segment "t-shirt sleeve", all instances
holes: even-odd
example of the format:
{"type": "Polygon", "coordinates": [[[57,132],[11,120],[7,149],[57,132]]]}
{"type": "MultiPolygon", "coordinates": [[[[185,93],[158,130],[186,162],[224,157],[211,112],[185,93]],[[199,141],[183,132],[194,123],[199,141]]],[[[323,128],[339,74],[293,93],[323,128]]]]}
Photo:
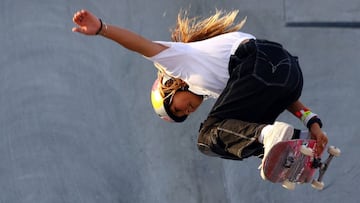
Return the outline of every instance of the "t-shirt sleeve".
{"type": "Polygon", "coordinates": [[[193,68],[194,61],[199,60],[194,57],[199,55],[196,50],[184,43],[174,42],[170,42],[156,41],[156,43],[159,43],[169,47],[156,55],[151,57],[146,57],[157,65],[158,63],[157,68],[160,68],[168,74],[174,77],[179,78],[186,79],[189,75],[191,71],[190,68],[193,68]]]}

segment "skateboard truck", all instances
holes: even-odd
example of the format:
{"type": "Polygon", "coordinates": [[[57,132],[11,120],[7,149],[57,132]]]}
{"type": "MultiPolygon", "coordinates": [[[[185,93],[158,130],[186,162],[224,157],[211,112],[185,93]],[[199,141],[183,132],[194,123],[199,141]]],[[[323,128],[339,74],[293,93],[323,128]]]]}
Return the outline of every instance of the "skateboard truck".
{"type": "Polygon", "coordinates": [[[322,190],[324,188],[324,184],[322,181],[323,177],[329,166],[333,158],[336,157],[340,156],[341,152],[340,149],[333,146],[330,146],[328,149],[329,156],[328,157],[325,161],[326,162],[321,162],[319,159],[319,162],[315,163],[315,159],[313,165],[317,167],[315,168],[319,168],[319,176],[317,180],[314,179],[312,182],[312,187],[318,190],[322,190]]]}
{"type": "Polygon", "coordinates": [[[314,158],[312,165],[313,166],[311,167],[316,169],[317,168],[321,168],[323,164],[321,161],[321,158],[314,158]]]}
{"type": "Polygon", "coordinates": [[[289,153],[289,157],[288,155],[284,164],[284,167],[287,168],[291,168],[292,165],[295,161],[294,155],[292,152],[290,155],[289,153]]]}

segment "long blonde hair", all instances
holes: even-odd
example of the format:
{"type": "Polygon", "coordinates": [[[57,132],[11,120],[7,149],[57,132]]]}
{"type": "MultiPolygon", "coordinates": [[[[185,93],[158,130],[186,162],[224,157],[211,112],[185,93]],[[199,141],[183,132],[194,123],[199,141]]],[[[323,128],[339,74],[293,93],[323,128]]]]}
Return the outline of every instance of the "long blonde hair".
{"type": "Polygon", "coordinates": [[[238,23],[234,22],[239,11],[235,10],[228,12],[220,10],[216,10],[215,14],[205,19],[201,19],[198,17],[188,18],[188,13],[185,9],[185,11],[180,11],[177,18],[177,23],[175,27],[171,33],[171,37],[172,41],[177,42],[193,42],[203,40],[223,34],[240,30],[244,25],[246,21],[246,17],[238,23]]]}
{"type": "MultiPolygon", "coordinates": [[[[227,12],[220,10],[216,10],[215,14],[207,18],[201,19],[198,17],[189,18],[186,9],[185,11],[181,10],[178,15],[176,24],[174,29],[171,30],[171,40],[175,42],[183,42],[185,43],[199,41],[214,37],[223,34],[240,30],[244,25],[246,21],[246,17],[238,23],[235,23],[235,20],[239,11],[235,10],[227,12]]],[[[188,86],[183,80],[176,78],[172,78],[172,82],[163,84],[162,81],[166,75],[166,74],[160,64],[155,64],[158,69],[158,78],[162,84],[161,93],[163,97],[173,95],[177,90],[188,86]]]]}

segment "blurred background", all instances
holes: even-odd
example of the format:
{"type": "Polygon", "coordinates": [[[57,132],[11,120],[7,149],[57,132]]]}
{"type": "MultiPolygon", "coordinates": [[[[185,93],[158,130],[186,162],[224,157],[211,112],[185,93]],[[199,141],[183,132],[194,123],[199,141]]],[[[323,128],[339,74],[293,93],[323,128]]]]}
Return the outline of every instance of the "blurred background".
{"type": "MultiPolygon", "coordinates": [[[[291,202],[358,202],[360,196],[358,186],[360,180],[359,139],[360,63],[360,2],[353,0],[342,2],[334,0],[274,0],[270,1],[252,0],[99,0],[95,1],[77,0],[1,0],[0,5],[0,168],[0,203],[114,203],[125,202],[170,203],[186,203],[291,202]],[[257,170],[261,159],[251,158],[240,162],[208,157],[198,151],[196,146],[198,127],[206,117],[214,101],[209,99],[183,124],[169,124],[159,119],[152,109],[150,102],[150,88],[156,76],[156,68],[143,57],[128,51],[115,43],[97,36],[87,37],[71,32],[73,13],[82,8],[90,10],[106,22],[124,27],[139,33],[152,40],[170,40],[170,29],[175,23],[178,11],[187,8],[192,16],[209,16],[217,9],[231,10],[239,9],[239,20],[247,15],[247,22],[243,30],[260,38],[282,43],[292,54],[299,57],[305,80],[302,101],[321,116],[331,144],[341,148],[342,156],[334,160],[325,177],[325,189],[321,192],[313,190],[309,184],[299,185],[295,191],[287,191],[278,184],[262,181],[257,170]]],[[[302,123],[285,111],[278,119],[303,129],[302,123]]]]}

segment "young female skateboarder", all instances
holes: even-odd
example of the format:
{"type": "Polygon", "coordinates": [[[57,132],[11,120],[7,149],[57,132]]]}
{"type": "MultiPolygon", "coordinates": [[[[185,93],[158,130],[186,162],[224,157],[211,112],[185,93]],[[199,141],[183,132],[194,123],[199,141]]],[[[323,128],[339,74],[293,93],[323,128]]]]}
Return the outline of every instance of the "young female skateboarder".
{"type": "Polygon", "coordinates": [[[299,118],[309,129],[313,138],[318,141],[318,153],[322,152],[327,143],[327,138],[321,130],[322,123],[318,116],[298,100],[302,92],[303,80],[297,57],[293,56],[279,43],[258,39],[253,35],[239,31],[245,22],[234,23],[238,11],[226,12],[218,11],[212,16],[203,19],[189,18],[185,15],[179,14],[175,29],[171,33],[172,41],[152,41],[131,31],[118,26],[107,24],[87,10],[80,10],[74,14],[73,21],[76,25],[72,31],[87,35],[99,35],[114,41],[129,50],[144,56],[153,62],[158,70],[159,74],[153,85],[151,95],[152,104],[156,113],[166,121],[181,122],[197,109],[204,99],[211,98],[217,99],[207,118],[201,125],[198,140],[198,147],[200,151],[208,155],[240,160],[252,156],[266,155],[273,145],[280,141],[292,139],[296,131],[291,125],[274,120],[286,109],[299,118]]]}

